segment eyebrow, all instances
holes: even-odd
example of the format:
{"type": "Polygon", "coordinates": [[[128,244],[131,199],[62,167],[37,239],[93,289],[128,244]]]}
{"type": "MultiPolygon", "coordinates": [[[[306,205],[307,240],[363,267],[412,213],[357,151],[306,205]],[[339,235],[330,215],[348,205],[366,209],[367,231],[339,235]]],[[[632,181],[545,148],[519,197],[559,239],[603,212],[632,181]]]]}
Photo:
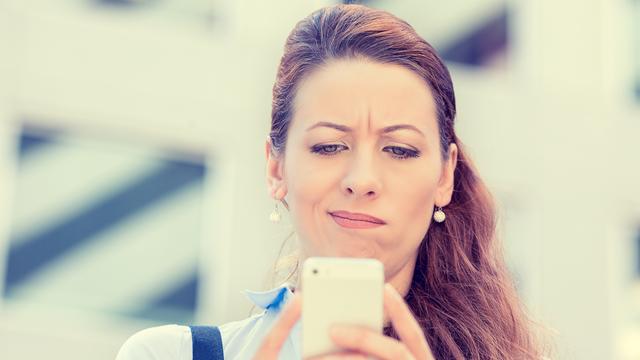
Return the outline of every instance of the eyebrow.
{"type": "MultiPolygon", "coordinates": [[[[322,121],[309,127],[306,131],[309,131],[315,128],[320,127],[327,127],[335,129],[340,131],[349,133],[353,131],[353,129],[347,126],[330,122],[322,121]]],[[[394,131],[403,129],[415,131],[424,136],[423,132],[419,130],[419,129],[412,125],[406,124],[396,124],[383,128],[378,132],[383,133],[389,133],[394,131]]]]}

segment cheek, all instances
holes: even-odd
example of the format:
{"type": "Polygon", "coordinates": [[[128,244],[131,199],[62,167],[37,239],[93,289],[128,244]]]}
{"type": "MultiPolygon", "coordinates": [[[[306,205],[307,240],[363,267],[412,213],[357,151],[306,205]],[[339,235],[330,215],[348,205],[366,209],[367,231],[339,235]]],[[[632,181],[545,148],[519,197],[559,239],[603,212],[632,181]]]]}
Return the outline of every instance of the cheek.
{"type": "Polygon", "coordinates": [[[402,209],[403,217],[410,221],[414,219],[427,217],[433,205],[437,187],[438,177],[435,171],[419,171],[407,176],[402,185],[396,185],[396,195],[394,201],[397,205],[396,209],[402,209]]]}
{"type": "Polygon", "coordinates": [[[324,162],[314,158],[314,154],[307,154],[297,153],[291,157],[289,162],[285,164],[285,176],[288,187],[288,192],[287,201],[301,213],[307,213],[328,198],[337,185],[335,180],[339,178],[337,166],[328,166],[330,162],[324,162]]]}
{"type": "Polygon", "coordinates": [[[296,153],[285,166],[285,178],[288,185],[288,193],[286,198],[290,208],[289,214],[298,237],[301,241],[301,249],[304,254],[329,255],[334,254],[326,248],[326,244],[323,240],[326,229],[324,227],[325,222],[329,221],[329,217],[326,213],[328,209],[330,199],[335,197],[336,188],[340,183],[335,181],[339,178],[339,166],[328,166],[330,162],[312,158],[314,154],[304,154],[296,153]]]}
{"type": "Polygon", "coordinates": [[[393,239],[404,239],[400,242],[394,241],[388,245],[396,249],[396,256],[404,257],[412,254],[419,245],[428,229],[431,223],[430,219],[433,208],[438,178],[436,171],[431,171],[424,170],[411,172],[402,183],[395,184],[393,194],[390,198],[391,206],[396,210],[394,216],[396,224],[393,239]]]}

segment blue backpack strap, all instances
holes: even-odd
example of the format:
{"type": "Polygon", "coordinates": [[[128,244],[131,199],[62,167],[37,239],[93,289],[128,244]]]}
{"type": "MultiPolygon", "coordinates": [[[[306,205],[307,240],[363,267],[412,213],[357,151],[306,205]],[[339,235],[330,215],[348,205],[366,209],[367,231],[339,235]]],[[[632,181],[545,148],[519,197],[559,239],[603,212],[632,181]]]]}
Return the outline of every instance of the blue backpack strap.
{"type": "Polygon", "coordinates": [[[192,346],[193,360],[224,360],[222,339],[218,327],[206,326],[190,326],[192,337],[192,346]]]}

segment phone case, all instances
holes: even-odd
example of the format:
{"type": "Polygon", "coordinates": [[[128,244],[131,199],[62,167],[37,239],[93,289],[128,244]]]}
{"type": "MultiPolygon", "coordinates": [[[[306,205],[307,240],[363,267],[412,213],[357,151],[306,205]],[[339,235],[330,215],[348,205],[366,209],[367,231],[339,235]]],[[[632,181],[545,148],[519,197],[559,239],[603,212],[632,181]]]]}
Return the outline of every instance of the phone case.
{"type": "Polygon", "coordinates": [[[303,265],[302,290],[302,347],[303,357],[322,355],[340,350],[334,345],[329,336],[329,327],[334,324],[346,324],[366,326],[377,332],[382,332],[383,322],[383,297],[384,275],[383,263],[375,259],[351,258],[320,258],[316,257],[307,259],[303,265]]]}

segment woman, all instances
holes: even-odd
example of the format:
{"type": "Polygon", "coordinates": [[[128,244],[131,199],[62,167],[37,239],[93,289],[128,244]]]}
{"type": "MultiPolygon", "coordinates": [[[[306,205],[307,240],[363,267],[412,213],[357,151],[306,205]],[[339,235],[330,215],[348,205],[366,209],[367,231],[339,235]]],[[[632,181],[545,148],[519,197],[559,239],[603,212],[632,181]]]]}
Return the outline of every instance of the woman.
{"type": "MultiPolygon", "coordinates": [[[[436,52],[407,23],[386,12],[357,5],[339,5],[318,10],[297,24],[288,37],[273,90],[272,127],[266,146],[268,187],[274,199],[289,210],[299,246],[300,262],[310,256],[372,257],[385,265],[385,331],[382,335],[354,327],[333,328],[332,339],[353,358],[408,359],[538,359],[542,357],[494,239],[495,213],[491,197],[465,153],[454,131],[455,101],[450,74],[436,52]]],[[[219,326],[218,345],[205,341],[205,346],[216,347],[227,358],[284,359],[299,358],[300,293],[286,284],[269,292],[248,294],[265,311],[247,319],[219,326]]],[[[119,359],[193,359],[202,329],[172,325],[144,330],[130,338],[120,351],[119,359]]]]}

